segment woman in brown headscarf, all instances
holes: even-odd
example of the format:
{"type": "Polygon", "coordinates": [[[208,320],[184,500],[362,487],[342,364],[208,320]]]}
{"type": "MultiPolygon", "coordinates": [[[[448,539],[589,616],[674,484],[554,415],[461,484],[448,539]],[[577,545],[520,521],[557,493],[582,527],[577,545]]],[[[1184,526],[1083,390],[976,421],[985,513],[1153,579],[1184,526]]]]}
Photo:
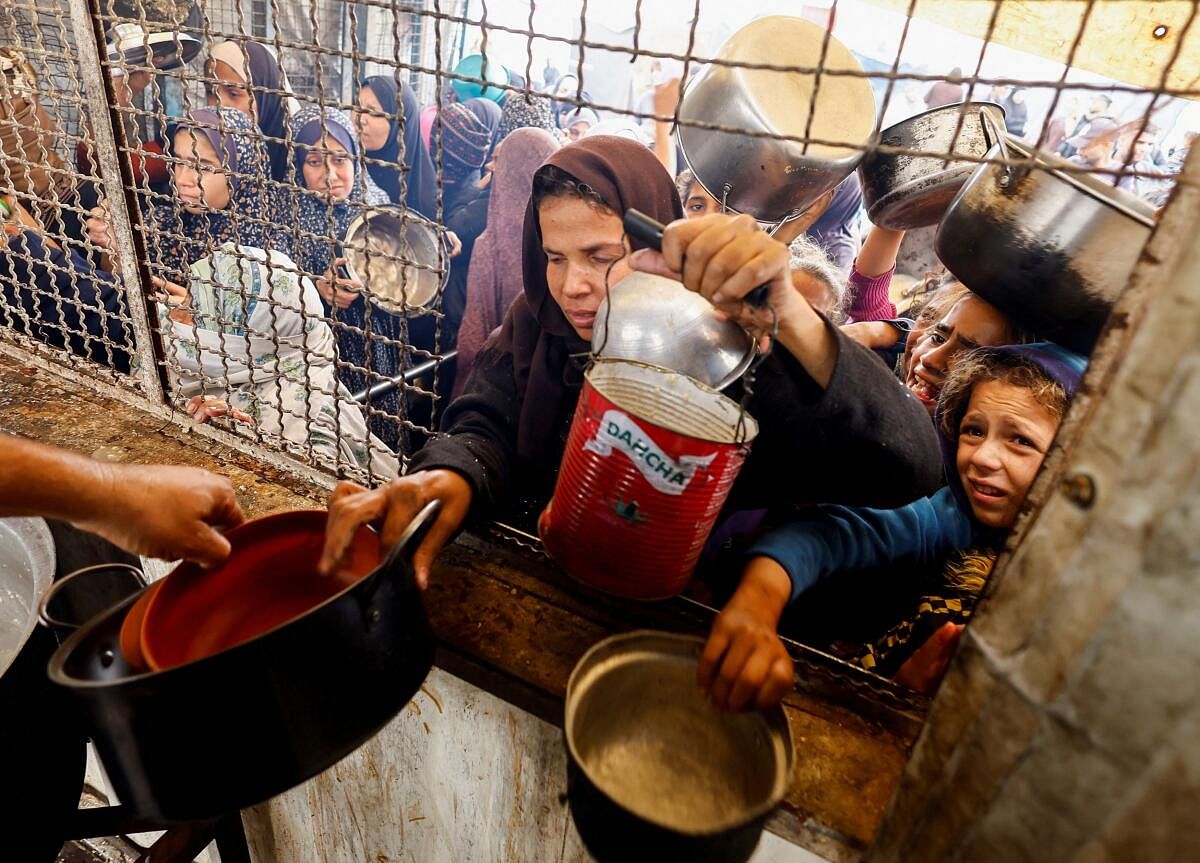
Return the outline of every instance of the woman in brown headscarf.
{"type": "MultiPolygon", "coordinates": [[[[523,230],[523,292],[509,309],[503,325],[479,353],[462,396],[451,404],[442,420],[443,434],[412,457],[407,475],[371,492],[343,482],[333,494],[322,569],[333,572],[357,526],[371,521],[381,526],[384,543],[394,543],[425,503],[439,498],[443,509],[413,558],[417,584],[425,587],[433,557],[468,517],[504,516],[509,523],[530,524],[551,495],[582,380],[594,318],[608,286],[636,269],[673,275],[748,328],[767,333],[776,316],[779,334],[770,354],[760,366],[749,408],[761,428],[726,508],[789,507],[804,501],[871,501],[878,506],[895,506],[932,492],[940,484],[941,462],[937,439],[921,407],[869,350],[854,343],[814,310],[791,283],[788,247],[766,235],[749,216],[714,215],[685,222],[672,180],[648,148],[624,138],[594,136],[560,149],[536,172],[523,230]],[[640,249],[624,233],[620,216],[631,207],[667,223],[662,253],[640,249]],[[768,309],[752,308],[741,299],[760,284],[768,284],[768,309]]],[[[774,628],[790,594],[790,584],[760,584],[745,577],[716,622],[701,665],[714,703],[734,708],[776,702],[791,684],[791,664],[774,628]]]]}

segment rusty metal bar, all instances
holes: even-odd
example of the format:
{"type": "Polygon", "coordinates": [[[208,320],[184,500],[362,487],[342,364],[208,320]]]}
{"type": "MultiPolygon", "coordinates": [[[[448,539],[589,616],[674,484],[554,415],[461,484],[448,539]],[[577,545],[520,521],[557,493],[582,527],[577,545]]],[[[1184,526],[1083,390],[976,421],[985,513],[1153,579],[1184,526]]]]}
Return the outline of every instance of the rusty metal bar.
{"type": "Polygon", "coordinates": [[[134,230],[137,207],[127,190],[134,186],[132,172],[120,155],[121,149],[126,147],[123,128],[116,113],[108,107],[116,104],[111,81],[101,61],[101,51],[106,42],[100,25],[100,10],[95,0],[68,0],[86,94],[86,100],[103,183],[110,193],[107,197],[125,292],[126,305],[134,331],[136,349],[139,360],[138,376],[144,396],[154,404],[166,404],[167,381],[160,360],[164,355],[156,333],[150,322],[153,309],[148,298],[149,274],[144,263],[147,259],[144,246],[134,230]]]}

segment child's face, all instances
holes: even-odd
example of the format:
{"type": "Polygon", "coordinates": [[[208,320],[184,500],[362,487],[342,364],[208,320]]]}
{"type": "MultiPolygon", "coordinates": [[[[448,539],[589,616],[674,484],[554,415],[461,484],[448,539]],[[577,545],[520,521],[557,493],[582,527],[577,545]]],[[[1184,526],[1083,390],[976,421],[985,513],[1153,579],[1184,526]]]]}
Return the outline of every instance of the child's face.
{"type": "Polygon", "coordinates": [[[340,142],[326,134],[318,146],[308,150],[302,167],[303,177],[306,187],[330,203],[337,203],[346,199],[353,189],[354,175],[354,161],[340,142]]]}
{"type": "Polygon", "coordinates": [[[916,345],[909,359],[905,384],[913,395],[921,401],[932,417],[943,386],[958,357],[972,349],[983,346],[997,346],[1011,343],[1013,334],[1007,318],[990,304],[975,295],[968,295],[956,303],[951,309],[916,345]]]}
{"type": "Polygon", "coordinates": [[[223,164],[208,138],[185,129],[176,134],[173,148],[175,157],[181,161],[173,165],[173,177],[177,195],[183,208],[188,212],[195,214],[202,213],[205,209],[218,210],[226,209],[230,201],[231,193],[228,176],[223,172],[223,164]]]}
{"type": "Polygon", "coordinates": [[[1058,420],[1054,414],[1035,400],[1027,389],[999,381],[988,381],[974,386],[965,414],[960,424],[956,456],[956,468],[975,518],[986,527],[1010,528],[1057,432],[1058,420]]]}

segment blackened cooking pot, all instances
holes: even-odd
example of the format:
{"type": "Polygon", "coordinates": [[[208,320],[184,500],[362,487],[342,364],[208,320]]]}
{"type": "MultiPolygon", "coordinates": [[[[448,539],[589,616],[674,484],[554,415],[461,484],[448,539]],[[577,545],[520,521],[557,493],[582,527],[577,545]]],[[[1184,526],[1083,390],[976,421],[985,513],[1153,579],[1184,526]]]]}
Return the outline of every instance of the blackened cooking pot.
{"type": "Polygon", "coordinates": [[[612,637],[594,646],[577,664],[568,682],[564,726],[568,765],[568,797],[576,827],[586,847],[600,863],[746,861],[753,853],[768,815],[782,799],[790,783],[794,757],[790,728],[780,706],[765,712],[727,713],[715,711],[696,683],[697,661],[704,644],[701,638],[642,630],[612,637]]]}
{"type": "Polygon", "coordinates": [[[951,203],[940,224],[935,243],[937,255],[952,274],[1022,327],[1085,355],[1091,351],[1115,301],[1125,287],[1155,223],[1153,206],[1108,182],[1108,178],[1063,170],[1073,166],[1055,156],[1021,146],[999,129],[988,128],[993,145],[986,156],[1003,162],[981,164],[951,203]]]}
{"type": "Polygon", "coordinates": [[[433,522],[439,505],[436,501],[420,512],[402,538],[391,567],[373,572],[301,616],[237,646],[164,671],[136,673],[123,658],[119,644],[121,623],[140,592],[82,626],[57,649],[49,664],[49,679],[74,695],[118,798],[141,816],[167,823],[212,818],[266,800],[321,772],[361,745],[396,715],[419,688],[432,665],[434,642],[408,559],[433,522]]]}

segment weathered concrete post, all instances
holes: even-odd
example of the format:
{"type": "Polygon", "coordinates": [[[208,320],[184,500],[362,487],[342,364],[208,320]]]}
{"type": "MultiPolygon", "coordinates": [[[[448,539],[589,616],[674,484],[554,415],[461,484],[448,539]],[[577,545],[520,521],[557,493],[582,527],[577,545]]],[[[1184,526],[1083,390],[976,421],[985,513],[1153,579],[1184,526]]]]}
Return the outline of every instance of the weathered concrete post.
{"type": "Polygon", "coordinates": [[[1014,550],[999,562],[988,594],[939,693],[868,859],[872,861],[1167,861],[1200,859],[1200,562],[1200,217],[1200,154],[1193,152],[1172,202],[1145,252],[1060,435],[1062,449],[1051,460],[1033,493],[1036,513],[1019,525],[1014,550]]]}

